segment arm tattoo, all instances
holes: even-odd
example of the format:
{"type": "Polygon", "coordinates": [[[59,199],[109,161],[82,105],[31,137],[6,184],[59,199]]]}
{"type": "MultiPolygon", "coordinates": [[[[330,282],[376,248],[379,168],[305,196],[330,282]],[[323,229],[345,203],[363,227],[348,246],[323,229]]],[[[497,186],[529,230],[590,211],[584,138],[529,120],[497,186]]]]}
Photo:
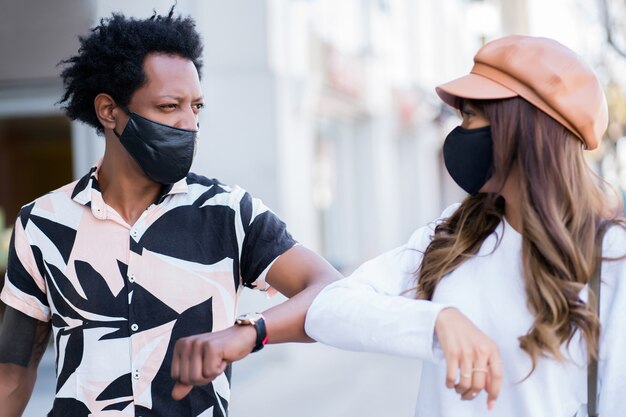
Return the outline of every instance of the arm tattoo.
{"type": "Polygon", "coordinates": [[[47,348],[52,328],[49,322],[44,322],[38,321],[37,326],[35,340],[33,347],[31,362],[37,367],[47,348]]]}
{"type": "Polygon", "coordinates": [[[23,367],[27,367],[32,363],[37,366],[42,357],[47,345],[51,329],[51,324],[37,321],[38,320],[28,316],[15,309],[8,307],[5,312],[4,318],[0,330],[0,363],[12,363],[23,367]]]}

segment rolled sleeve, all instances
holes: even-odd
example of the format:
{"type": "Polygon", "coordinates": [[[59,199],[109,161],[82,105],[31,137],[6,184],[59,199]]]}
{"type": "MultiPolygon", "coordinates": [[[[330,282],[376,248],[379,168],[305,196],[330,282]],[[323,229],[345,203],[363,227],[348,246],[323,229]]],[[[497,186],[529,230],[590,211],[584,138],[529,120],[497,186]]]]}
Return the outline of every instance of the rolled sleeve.
{"type": "Polygon", "coordinates": [[[4,279],[4,286],[0,295],[0,299],[9,306],[41,321],[50,321],[50,309],[47,298],[45,281],[38,268],[38,264],[29,241],[22,221],[18,219],[14,228],[10,243],[7,270],[4,279]]]}
{"type": "Polygon", "coordinates": [[[270,287],[265,283],[265,278],[270,267],[278,257],[297,244],[288,231],[284,222],[258,199],[252,198],[248,193],[244,193],[239,208],[243,228],[245,233],[240,254],[240,267],[243,285],[247,287],[267,291],[270,287]]]}

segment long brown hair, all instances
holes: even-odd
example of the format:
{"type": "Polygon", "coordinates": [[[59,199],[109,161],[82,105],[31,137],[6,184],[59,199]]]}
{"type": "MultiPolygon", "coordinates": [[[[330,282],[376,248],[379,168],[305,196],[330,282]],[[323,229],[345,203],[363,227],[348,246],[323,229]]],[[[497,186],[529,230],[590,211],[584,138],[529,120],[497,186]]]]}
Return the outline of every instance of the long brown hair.
{"type": "MultiPolygon", "coordinates": [[[[578,328],[587,343],[591,357],[598,355],[595,348],[599,335],[599,317],[578,296],[590,278],[598,261],[595,256],[595,247],[599,229],[607,222],[624,223],[619,217],[620,207],[610,208],[609,201],[583,157],[582,142],[563,126],[522,98],[516,97],[511,99],[488,101],[470,101],[490,120],[494,152],[493,176],[497,189],[501,189],[512,168],[516,167],[519,174],[519,187],[522,215],[522,265],[529,310],[534,316],[534,322],[527,334],[520,336],[520,347],[529,354],[532,360],[532,373],[539,357],[546,354],[558,360],[564,360],[561,350],[562,343],[569,343],[578,328]]],[[[436,287],[443,277],[477,252],[484,241],[496,229],[504,214],[504,200],[496,194],[480,194],[466,198],[453,215],[436,226],[433,239],[427,248],[417,274],[417,298],[432,299],[436,287]]]]}

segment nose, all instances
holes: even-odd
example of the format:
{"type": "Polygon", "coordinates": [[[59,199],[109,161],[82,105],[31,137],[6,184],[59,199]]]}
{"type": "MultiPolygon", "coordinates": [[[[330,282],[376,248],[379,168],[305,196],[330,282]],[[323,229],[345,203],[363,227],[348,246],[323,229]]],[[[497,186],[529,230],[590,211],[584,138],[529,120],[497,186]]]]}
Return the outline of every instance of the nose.
{"type": "Polygon", "coordinates": [[[199,130],[199,123],[198,118],[199,116],[195,113],[191,107],[190,107],[185,110],[181,116],[181,118],[175,127],[183,128],[182,129],[195,131],[199,130]]]}

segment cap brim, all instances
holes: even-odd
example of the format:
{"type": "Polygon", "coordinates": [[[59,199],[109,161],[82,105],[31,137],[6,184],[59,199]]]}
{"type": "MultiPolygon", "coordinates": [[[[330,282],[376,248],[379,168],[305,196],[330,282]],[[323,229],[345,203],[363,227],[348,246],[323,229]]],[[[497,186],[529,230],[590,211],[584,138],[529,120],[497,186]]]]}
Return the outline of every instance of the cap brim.
{"type": "Polygon", "coordinates": [[[467,99],[486,100],[511,98],[519,95],[518,93],[492,80],[477,74],[471,73],[467,75],[436,87],[436,91],[438,95],[445,103],[454,108],[458,108],[458,99],[461,98],[467,99]]]}

